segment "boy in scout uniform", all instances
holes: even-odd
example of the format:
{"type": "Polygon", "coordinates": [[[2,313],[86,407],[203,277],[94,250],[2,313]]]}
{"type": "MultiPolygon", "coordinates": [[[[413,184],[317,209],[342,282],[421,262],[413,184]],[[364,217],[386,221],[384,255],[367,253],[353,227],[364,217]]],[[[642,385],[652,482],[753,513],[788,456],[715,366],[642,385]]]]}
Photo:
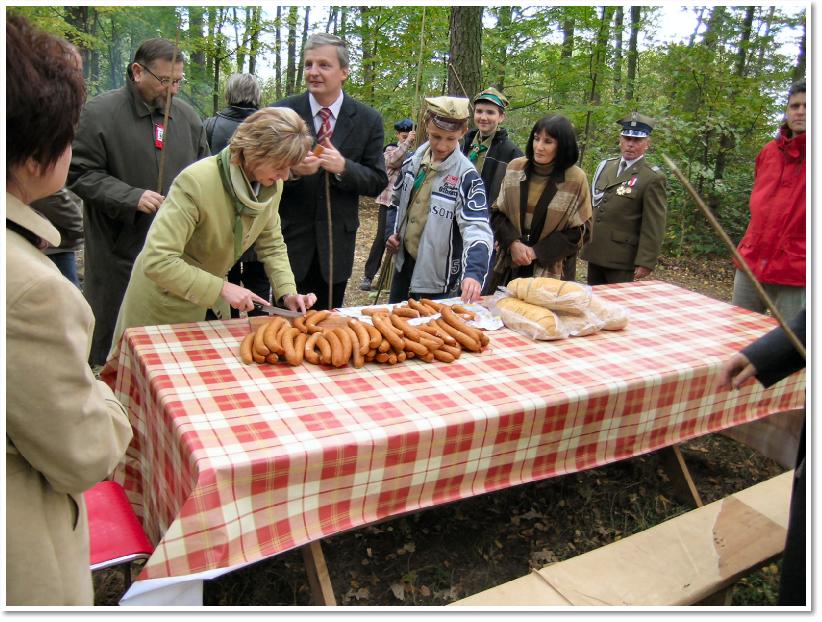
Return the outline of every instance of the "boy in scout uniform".
{"type": "Polygon", "coordinates": [[[487,276],[493,237],[489,222],[489,213],[483,181],[472,163],[461,151],[459,142],[466,133],[469,114],[468,99],[444,96],[426,98],[425,126],[428,138],[404,164],[396,183],[387,216],[387,251],[395,256],[395,265],[389,297],[389,303],[401,302],[409,297],[444,298],[459,295],[466,304],[478,300],[487,276]]]}
{"type": "Polygon", "coordinates": [[[592,241],[581,251],[581,257],[588,262],[588,285],[628,282],[648,276],[655,266],[662,242],[666,224],[666,178],[658,166],[652,166],[644,156],[650,144],[650,136],[656,120],[633,111],[630,115],[618,121],[622,128],[619,144],[622,157],[608,158],[600,163],[592,180],[593,218],[592,241]]]}

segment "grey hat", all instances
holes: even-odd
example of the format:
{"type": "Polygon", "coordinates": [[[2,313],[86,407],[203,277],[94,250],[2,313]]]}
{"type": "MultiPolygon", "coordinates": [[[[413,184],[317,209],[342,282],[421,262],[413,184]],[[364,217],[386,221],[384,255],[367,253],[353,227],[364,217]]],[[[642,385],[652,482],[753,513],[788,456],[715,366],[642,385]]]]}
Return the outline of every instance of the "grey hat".
{"type": "Polygon", "coordinates": [[[642,138],[648,137],[651,133],[656,123],[655,119],[641,114],[634,110],[627,116],[616,122],[623,127],[620,135],[624,136],[642,138]]]}

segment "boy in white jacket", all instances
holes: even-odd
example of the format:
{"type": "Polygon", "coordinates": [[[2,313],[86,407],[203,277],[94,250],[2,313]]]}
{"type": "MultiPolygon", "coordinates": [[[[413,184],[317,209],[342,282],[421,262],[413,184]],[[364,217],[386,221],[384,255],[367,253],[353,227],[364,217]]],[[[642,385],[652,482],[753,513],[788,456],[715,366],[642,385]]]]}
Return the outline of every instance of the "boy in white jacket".
{"type": "Polygon", "coordinates": [[[395,268],[388,302],[399,302],[409,297],[438,299],[459,295],[466,304],[478,300],[488,272],[493,236],[489,223],[489,212],[483,182],[473,165],[459,150],[459,140],[466,134],[469,114],[468,99],[445,96],[426,98],[427,109],[426,124],[428,140],[405,162],[395,185],[386,228],[389,235],[386,244],[388,251],[395,255],[395,268]]]}

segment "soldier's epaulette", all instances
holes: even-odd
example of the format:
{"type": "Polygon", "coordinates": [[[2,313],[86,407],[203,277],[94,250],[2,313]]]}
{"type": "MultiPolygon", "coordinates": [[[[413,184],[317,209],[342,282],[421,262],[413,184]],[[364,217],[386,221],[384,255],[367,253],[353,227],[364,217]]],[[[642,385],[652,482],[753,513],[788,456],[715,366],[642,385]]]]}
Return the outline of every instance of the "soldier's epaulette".
{"type": "Polygon", "coordinates": [[[621,156],[613,156],[615,157],[607,158],[606,157],[606,161],[614,160],[618,160],[621,159],[621,156]]]}
{"type": "Polygon", "coordinates": [[[660,172],[661,170],[661,168],[657,165],[652,165],[651,168],[652,171],[656,172],[660,172]]]}

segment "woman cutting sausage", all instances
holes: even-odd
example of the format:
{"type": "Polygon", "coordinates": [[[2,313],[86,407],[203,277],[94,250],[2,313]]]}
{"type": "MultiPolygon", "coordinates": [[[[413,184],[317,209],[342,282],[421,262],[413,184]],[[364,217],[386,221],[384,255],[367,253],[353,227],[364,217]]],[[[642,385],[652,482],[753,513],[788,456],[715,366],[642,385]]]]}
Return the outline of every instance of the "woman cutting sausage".
{"type": "Polygon", "coordinates": [[[298,294],[282,234],[278,209],[284,180],[288,178],[290,168],[304,160],[312,141],[306,126],[298,114],[287,108],[267,108],[254,113],[238,126],[228,147],[216,155],[196,162],[180,173],[174,182],[148,233],[145,245],[135,262],[118,318],[109,359],[117,347],[124,330],[129,327],[230,318],[229,307],[249,311],[256,304],[270,303],[244,287],[228,282],[225,276],[238,257],[253,244],[272,286],[275,301],[292,310],[304,311],[316,302],[315,294],[298,294]]]}

